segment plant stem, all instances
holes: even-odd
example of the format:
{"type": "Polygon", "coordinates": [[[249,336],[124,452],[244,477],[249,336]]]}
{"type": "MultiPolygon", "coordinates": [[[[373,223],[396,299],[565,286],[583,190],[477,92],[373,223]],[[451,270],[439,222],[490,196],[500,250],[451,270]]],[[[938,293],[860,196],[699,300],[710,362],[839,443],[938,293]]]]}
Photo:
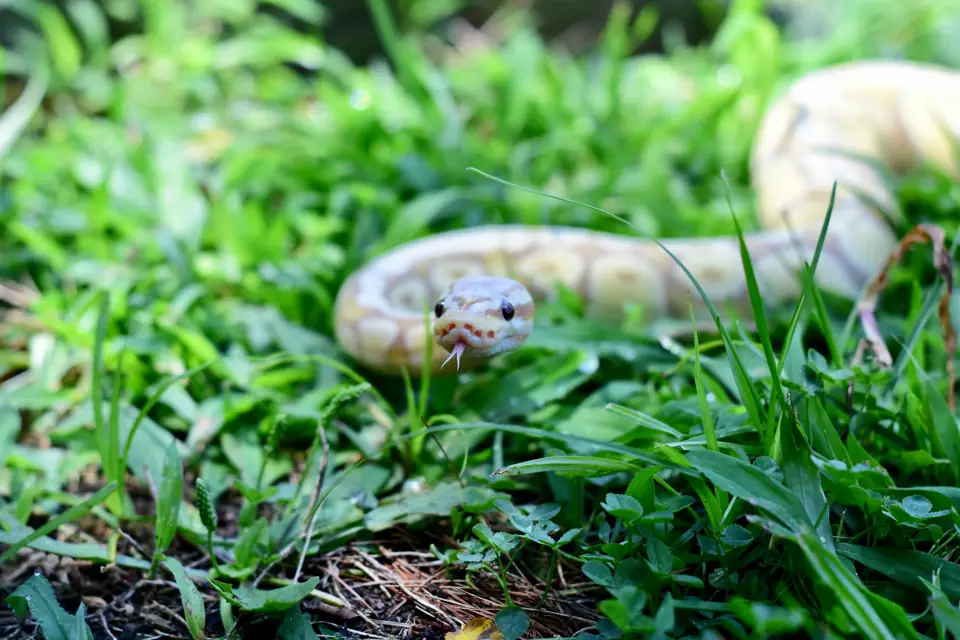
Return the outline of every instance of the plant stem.
{"type": "Polygon", "coordinates": [[[219,564],[214,552],[213,543],[213,531],[208,529],[207,536],[207,546],[213,568],[218,571],[220,570],[219,564]]]}

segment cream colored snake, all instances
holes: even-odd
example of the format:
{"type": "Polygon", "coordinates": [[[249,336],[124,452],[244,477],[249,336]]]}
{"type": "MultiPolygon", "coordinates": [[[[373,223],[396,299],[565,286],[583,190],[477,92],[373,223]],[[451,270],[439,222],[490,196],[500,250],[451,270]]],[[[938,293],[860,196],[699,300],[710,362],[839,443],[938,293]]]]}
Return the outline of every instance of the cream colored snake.
{"type": "MultiPolygon", "coordinates": [[[[762,231],[745,236],[764,302],[771,305],[797,299],[802,289],[799,270],[813,255],[836,180],[836,201],[816,275],[820,288],[854,299],[895,250],[899,240],[887,219],[899,219],[898,203],[882,172],[903,173],[927,165],[957,176],[953,145],[960,128],[960,76],[953,70],[904,61],[864,61],[818,70],[795,81],[776,99],[762,121],[750,155],[751,175],[762,231]]],[[[431,310],[432,375],[449,375],[478,365],[490,356],[521,345],[533,329],[534,300],[551,294],[559,282],[579,294],[591,316],[617,321],[627,305],[641,305],[644,318],[671,317],[689,320],[691,300],[700,319],[705,308],[688,278],[660,247],[646,239],[565,227],[483,226],[447,232],[414,241],[381,255],[346,279],[335,304],[335,334],[345,353],[375,371],[418,375],[424,363],[428,338],[426,308],[431,310]]],[[[749,314],[749,300],[736,236],[662,240],[696,278],[717,310],[732,306],[749,314]]]]}

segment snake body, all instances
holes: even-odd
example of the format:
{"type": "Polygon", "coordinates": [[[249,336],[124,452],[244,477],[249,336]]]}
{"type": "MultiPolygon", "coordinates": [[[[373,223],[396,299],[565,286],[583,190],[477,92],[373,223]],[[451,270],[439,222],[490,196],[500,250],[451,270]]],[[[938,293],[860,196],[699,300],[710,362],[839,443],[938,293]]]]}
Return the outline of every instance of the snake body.
{"type": "MultiPolygon", "coordinates": [[[[837,189],[831,222],[816,272],[818,287],[854,299],[896,248],[899,240],[890,222],[899,220],[898,204],[884,173],[902,173],[930,165],[956,177],[954,141],[960,131],[960,74],[950,69],[904,61],[858,61],[817,70],[792,83],[776,98],[762,120],[750,154],[751,175],[762,231],[745,236],[764,302],[772,304],[795,300],[803,289],[798,271],[814,252],[836,180],[837,189]]],[[[549,295],[559,282],[580,295],[590,316],[617,321],[629,306],[640,305],[644,318],[670,317],[689,320],[691,300],[699,318],[705,310],[689,279],[661,248],[647,239],[566,227],[503,225],[450,231],[415,240],[375,258],[346,279],[338,294],[334,312],[335,335],[345,353],[380,373],[421,372],[429,338],[435,342],[430,367],[434,375],[449,375],[522,343],[533,329],[533,300],[549,295]],[[463,352],[461,367],[448,362],[454,350],[463,352]],[[424,309],[432,309],[429,328],[424,309]]],[[[746,282],[736,236],[669,239],[662,242],[688,268],[717,308],[749,311],[746,282]]]]}

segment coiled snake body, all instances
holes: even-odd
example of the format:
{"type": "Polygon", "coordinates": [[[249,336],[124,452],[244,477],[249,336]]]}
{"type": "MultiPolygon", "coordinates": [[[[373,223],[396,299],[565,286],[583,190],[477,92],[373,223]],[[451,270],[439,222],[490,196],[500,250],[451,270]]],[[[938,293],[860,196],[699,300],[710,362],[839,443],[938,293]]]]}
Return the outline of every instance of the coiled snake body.
{"type": "MultiPolygon", "coordinates": [[[[837,191],[831,222],[817,269],[817,284],[824,289],[854,299],[888,259],[899,240],[884,215],[899,219],[898,204],[882,172],[902,173],[927,165],[957,176],[954,140],[960,130],[960,77],[952,70],[905,61],[862,61],[819,70],[799,79],[782,93],[764,116],[750,157],[752,185],[757,194],[758,216],[765,230],[745,236],[764,302],[773,304],[797,299],[802,289],[799,268],[813,256],[835,180],[837,191]]],[[[337,296],[334,321],[336,337],[347,354],[370,368],[386,373],[419,373],[426,354],[425,308],[430,307],[434,344],[431,367],[433,375],[449,375],[522,343],[533,329],[533,300],[551,292],[559,282],[581,295],[589,314],[616,321],[627,305],[641,305],[645,317],[689,318],[691,298],[699,319],[704,307],[688,278],[660,247],[645,239],[564,227],[532,227],[507,225],[451,231],[416,240],[382,255],[348,277],[337,296]]],[[[697,279],[715,306],[748,310],[746,283],[736,236],[674,239],[662,241],[697,279]]]]}

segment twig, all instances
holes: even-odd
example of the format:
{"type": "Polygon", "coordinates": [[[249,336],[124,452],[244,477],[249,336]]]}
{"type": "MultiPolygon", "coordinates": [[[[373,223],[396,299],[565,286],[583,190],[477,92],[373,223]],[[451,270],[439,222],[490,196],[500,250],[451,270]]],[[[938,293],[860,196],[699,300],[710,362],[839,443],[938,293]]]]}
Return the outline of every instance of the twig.
{"type": "MultiPolygon", "coordinates": [[[[306,526],[306,530],[301,532],[289,543],[279,551],[276,558],[267,565],[254,580],[252,584],[255,588],[276,564],[284,560],[294,549],[296,545],[296,541],[306,533],[306,538],[293,581],[298,581],[317,515],[318,511],[309,517],[309,522],[306,526]]],[[[315,485],[307,511],[308,515],[314,507],[323,484],[324,473],[327,465],[329,448],[325,435],[325,431],[321,422],[318,427],[318,434],[322,447],[322,454],[315,485]]]]}
{"type": "Polygon", "coordinates": [[[423,607],[438,615],[454,628],[458,628],[462,626],[462,622],[452,617],[442,610],[411,591],[404,583],[400,577],[394,572],[390,571],[378,561],[363,550],[358,550],[360,554],[365,560],[385,573],[393,576],[398,587],[409,597],[423,607]]]}
{"type": "MultiPolygon", "coordinates": [[[[466,484],[454,463],[445,450],[436,433],[435,432],[431,434],[431,436],[449,465],[462,489],[466,489],[466,484]]],[[[421,415],[421,420],[425,429],[429,429],[429,426],[424,418],[421,415]]]]}
{"type": "Polygon", "coordinates": [[[890,270],[901,260],[908,249],[914,244],[921,242],[928,242],[933,245],[933,253],[934,265],[946,284],[946,290],[940,300],[938,314],[943,331],[946,344],[949,385],[946,398],[952,412],[955,411],[954,391],[955,387],[955,370],[953,360],[957,339],[950,318],[949,305],[953,289],[953,263],[946,245],[944,232],[938,225],[918,224],[906,234],[883,268],[870,284],[857,308],[867,340],[881,365],[887,367],[892,366],[893,360],[884,342],[877,324],[875,313],[880,292],[886,287],[890,270]]]}
{"type": "MultiPolygon", "coordinates": [[[[373,606],[363,598],[348,584],[347,584],[335,569],[329,568],[328,567],[327,572],[332,578],[336,586],[338,586],[344,589],[356,598],[362,606],[372,613],[374,610],[373,606]]],[[[359,606],[353,609],[367,621],[367,618],[362,613],[359,606]]],[[[349,601],[341,594],[340,598],[345,602],[349,603],[349,601]]],[[[388,598],[391,594],[387,593],[388,598]]]]}
{"type": "Polygon", "coordinates": [[[139,544],[139,543],[128,534],[121,528],[117,528],[116,530],[132,547],[146,558],[149,558],[150,556],[139,544]]]}
{"type": "Polygon", "coordinates": [[[321,422],[318,426],[318,435],[321,441],[322,451],[320,463],[317,472],[317,478],[308,508],[307,513],[313,512],[309,519],[307,526],[305,539],[295,573],[293,578],[294,582],[298,582],[309,546],[316,519],[319,514],[319,509],[316,504],[323,486],[326,467],[328,462],[329,450],[329,446],[325,434],[324,426],[321,422]]]}
{"type": "MultiPolygon", "coordinates": [[[[374,584],[378,585],[386,598],[390,598],[391,594],[385,585],[389,584],[393,584],[393,581],[387,582],[386,580],[378,579],[378,577],[372,570],[362,563],[354,560],[353,564],[358,568],[373,581],[359,586],[365,586],[374,584]]],[[[350,586],[344,585],[349,589],[359,598],[359,595],[356,594],[350,586]]]]}
{"type": "Polygon", "coordinates": [[[112,632],[107,621],[103,609],[99,613],[99,618],[102,625],[108,637],[112,640],[117,640],[116,636],[112,632]]]}

